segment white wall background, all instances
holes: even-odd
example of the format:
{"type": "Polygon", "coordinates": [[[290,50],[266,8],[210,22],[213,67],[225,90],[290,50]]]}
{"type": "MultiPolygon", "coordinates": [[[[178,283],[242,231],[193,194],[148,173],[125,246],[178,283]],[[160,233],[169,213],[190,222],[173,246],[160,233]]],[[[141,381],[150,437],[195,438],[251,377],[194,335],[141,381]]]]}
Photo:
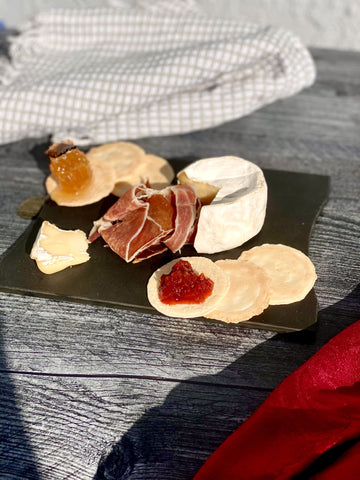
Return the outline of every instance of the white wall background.
{"type": "MultiPolygon", "coordinates": [[[[329,48],[360,50],[360,0],[193,0],[207,13],[214,16],[235,19],[247,19],[259,23],[285,27],[298,35],[306,45],[329,48]]],[[[132,4],[137,0],[0,0],[0,20],[10,27],[19,27],[25,21],[39,11],[53,7],[92,7],[110,4],[132,4]]]]}

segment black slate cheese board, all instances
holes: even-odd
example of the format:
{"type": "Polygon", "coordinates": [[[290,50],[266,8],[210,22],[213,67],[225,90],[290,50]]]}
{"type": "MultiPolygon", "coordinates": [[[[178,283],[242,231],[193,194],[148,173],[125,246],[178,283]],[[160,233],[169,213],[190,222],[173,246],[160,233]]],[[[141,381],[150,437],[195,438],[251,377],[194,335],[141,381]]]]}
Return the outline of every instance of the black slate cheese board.
{"type": "MultiPolygon", "coordinates": [[[[39,271],[34,260],[30,259],[30,252],[43,219],[47,220],[64,229],[81,229],[88,235],[94,220],[100,218],[110,205],[115,201],[116,197],[110,196],[101,201],[84,207],[61,207],[49,199],[45,201],[37,217],[19,239],[5,252],[0,261],[0,290],[11,293],[46,297],[51,299],[102,305],[160,315],[147,301],[146,287],[148,279],[155,270],[175,257],[198,255],[192,246],[183,247],[181,254],[164,253],[137,264],[128,264],[108,248],[100,238],[89,246],[90,261],[48,276],[39,271]]],[[[313,226],[327,200],[329,187],[329,176],[263,169],[268,186],[268,202],[264,226],[259,234],[240,247],[228,251],[210,255],[203,255],[213,260],[238,258],[242,251],[264,243],[280,243],[294,247],[308,254],[309,242],[313,226]]],[[[307,328],[317,321],[317,299],[313,288],[304,300],[287,305],[270,306],[261,314],[245,322],[238,323],[239,327],[259,328],[281,332],[291,332],[307,328]]],[[[184,168],[189,162],[176,159],[172,162],[175,172],[184,168]]],[[[208,322],[216,320],[201,319],[208,322]]]]}

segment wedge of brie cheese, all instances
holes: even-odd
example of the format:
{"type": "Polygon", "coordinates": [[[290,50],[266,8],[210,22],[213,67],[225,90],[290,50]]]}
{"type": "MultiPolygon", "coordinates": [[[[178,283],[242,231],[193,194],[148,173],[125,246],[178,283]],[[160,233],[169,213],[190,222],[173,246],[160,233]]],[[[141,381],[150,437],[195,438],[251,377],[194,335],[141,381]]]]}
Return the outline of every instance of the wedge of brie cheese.
{"type": "Polygon", "coordinates": [[[196,191],[196,183],[207,184],[212,187],[219,187],[215,197],[209,205],[203,205],[201,209],[194,244],[197,253],[214,253],[238,247],[256,235],[261,229],[265,219],[267,200],[267,185],[262,171],[258,166],[251,162],[235,156],[223,156],[225,157],[208,158],[199,160],[191,164],[183,170],[188,180],[192,181],[196,191]]]}
{"type": "Polygon", "coordinates": [[[62,230],[55,225],[47,221],[43,221],[31,251],[30,257],[35,260],[39,269],[46,274],[51,274],[62,270],[70,266],[80,264],[88,261],[90,257],[87,251],[89,243],[85,233],[80,230],[62,230]]]}

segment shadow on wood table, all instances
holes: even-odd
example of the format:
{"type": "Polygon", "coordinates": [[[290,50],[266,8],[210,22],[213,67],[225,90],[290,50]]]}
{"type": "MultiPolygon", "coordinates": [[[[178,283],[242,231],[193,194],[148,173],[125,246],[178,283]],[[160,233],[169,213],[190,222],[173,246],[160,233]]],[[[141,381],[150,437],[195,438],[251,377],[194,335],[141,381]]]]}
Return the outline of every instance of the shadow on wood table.
{"type": "MultiPolygon", "coordinates": [[[[278,334],[261,344],[215,375],[195,377],[180,383],[171,391],[161,406],[152,408],[139,419],[100,461],[94,480],[190,480],[212,452],[262,403],[271,392],[269,388],[248,387],[239,385],[230,385],[226,380],[229,376],[229,368],[233,379],[235,371],[242,372],[241,364],[256,365],[256,358],[271,358],[282,353],[287,364],[286,376],[303,363],[331,338],[360,318],[360,284],[351,294],[338,303],[320,311],[316,329],[288,334],[278,334]],[[287,362],[291,355],[292,361],[287,362]],[[294,365],[293,358],[298,364],[294,365]]],[[[267,374],[260,371],[253,374],[261,376],[267,374]]]]}
{"type": "Polygon", "coordinates": [[[16,394],[6,362],[3,346],[3,338],[0,330],[0,405],[6,405],[6,415],[0,410],[0,479],[15,480],[23,479],[40,480],[40,476],[36,464],[36,460],[25,429],[24,420],[22,414],[17,405],[16,394]]]}

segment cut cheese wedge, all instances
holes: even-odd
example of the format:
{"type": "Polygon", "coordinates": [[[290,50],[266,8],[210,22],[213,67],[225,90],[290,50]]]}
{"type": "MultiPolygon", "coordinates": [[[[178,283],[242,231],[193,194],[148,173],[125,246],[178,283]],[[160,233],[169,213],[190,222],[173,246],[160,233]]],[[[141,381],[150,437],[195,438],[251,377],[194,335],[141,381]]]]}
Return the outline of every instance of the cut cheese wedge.
{"type": "Polygon", "coordinates": [[[178,172],[178,181],[180,184],[187,185],[191,186],[195,191],[202,204],[202,205],[206,205],[211,204],[221,187],[212,185],[208,183],[204,182],[197,181],[189,179],[185,171],[178,172]]]}
{"type": "Polygon", "coordinates": [[[85,233],[80,230],[63,230],[47,221],[43,221],[31,251],[30,257],[35,260],[40,271],[46,274],[52,274],[62,270],[70,266],[80,264],[88,261],[90,257],[87,251],[89,243],[85,233]]]}
{"type": "Polygon", "coordinates": [[[259,233],[263,225],[265,219],[267,200],[267,185],[262,171],[258,166],[251,162],[235,156],[225,156],[198,160],[182,170],[186,175],[188,184],[194,181],[194,187],[196,191],[196,183],[201,182],[202,186],[208,184],[211,189],[218,188],[217,194],[209,205],[203,205],[201,209],[194,244],[197,253],[214,253],[238,247],[259,233]]]}

